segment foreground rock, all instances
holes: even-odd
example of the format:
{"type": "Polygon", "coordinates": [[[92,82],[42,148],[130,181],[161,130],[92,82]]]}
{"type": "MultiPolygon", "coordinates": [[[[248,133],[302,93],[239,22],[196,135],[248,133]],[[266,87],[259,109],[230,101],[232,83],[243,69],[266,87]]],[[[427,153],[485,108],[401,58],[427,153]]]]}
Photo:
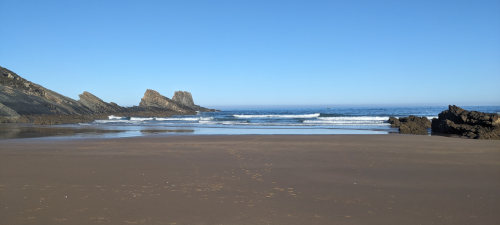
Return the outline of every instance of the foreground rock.
{"type": "Polygon", "coordinates": [[[431,122],[425,117],[419,117],[411,115],[408,117],[402,117],[400,118],[390,117],[388,121],[391,125],[391,127],[395,127],[399,128],[399,132],[403,134],[408,134],[427,135],[428,133],[428,128],[431,128],[431,122]]]}
{"type": "Polygon", "coordinates": [[[175,115],[187,115],[196,114],[196,111],[214,111],[194,104],[193,98],[189,92],[180,91],[174,95],[174,100],[168,98],[153,90],[147,90],[141,101],[139,106],[129,107],[122,107],[113,102],[108,103],[88,92],[85,92],[79,95],[80,99],[77,101],[62,95],[31,82],[21,77],[15,73],[5,68],[0,67],[0,123],[21,122],[21,123],[52,124],[88,122],[98,119],[104,119],[111,114],[123,116],[148,117],[165,117],[175,115]]]}
{"type": "Polygon", "coordinates": [[[500,139],[500,119],[498,114],[492,113],[484,113],[476,111],[468,111],[454,105],[450,105],[448,110],[441,112],[437,118],[432,120],[432,133],[450,134],[454,134],[470,138],[479,139],[500,139]]]}

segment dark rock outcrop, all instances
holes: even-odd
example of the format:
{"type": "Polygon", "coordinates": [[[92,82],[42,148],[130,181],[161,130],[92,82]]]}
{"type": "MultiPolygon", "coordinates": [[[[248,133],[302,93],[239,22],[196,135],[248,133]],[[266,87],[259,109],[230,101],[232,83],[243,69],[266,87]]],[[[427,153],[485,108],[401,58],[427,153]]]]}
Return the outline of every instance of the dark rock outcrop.
{"type": "Polygon", "coordinates": [[[454,105],[450,105],[448,110],[446,110],[440,113],[437,118],[432,120],[432,133],[450,134],[454,134],[470,138],[479,139],[500,139],[500,119],[498,114],[492,113],[484,113],[476,111],[468,111],[454,105]]]}
{"type": "Polygon", "coordinates": [[[88,108],[94,113],[98,114],[107,113],[112,113],[121,112],[125,111],[125,108],[119,106],[115,103],[107,103],[102,100],[94,95],[86,91],[79,95],[79,98],[80,96],[79,102],[88,108]]]}
{"type": "Polygon", "coordinates": [[[391,124],[391,127],[395,127],[399,128],[401,124],[399,119],[395,117],[389,117],[388,122],[389,123],[391,124]]]}
{"type": "Polygon", "coordinates": [[[431,123],[428,118],[424,117],[419,117],[411,115],[408,117],[402,117],[400,118],[390,117],[388,121],[391,125],[391,127],[397,127],[399,128],[399,132],[403,134],[410,134],[427,135],[428,133],[428,128],[431,128],[431,123]]]}

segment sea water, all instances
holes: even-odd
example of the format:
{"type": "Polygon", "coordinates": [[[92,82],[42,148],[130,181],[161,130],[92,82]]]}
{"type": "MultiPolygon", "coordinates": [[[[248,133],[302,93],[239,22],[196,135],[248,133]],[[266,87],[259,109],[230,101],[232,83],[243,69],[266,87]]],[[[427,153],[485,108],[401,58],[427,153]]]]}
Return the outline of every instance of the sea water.
{"type": "MultiPolygon", "coordinates": [[[[190,134],[201,135],[212,134],[223,135],[246,134],[386,134],[397,131],[396,127],[392,129],[387,121],[391,116],[398,117],[403,117],[411,115],[428,117],[429,119],[436,118],[441,111],[446,110],[447,106],[392,107],[364,107],[360,106],[354,107],[326,107],[318,106],[302,107],[219,107],[220,112],[200,112],[195,115],[191,115],[167,117],[120,117],[111,115],[105,120],[97,120],[91,123],[84,123],[68,126],[90,127],[100,129],[124,131],[119,133],[106,135],[126,137],[156,134],[163,132],[141,132],[146,130],[169,131],[181,130],[190,132],[181,132],[182,135],[190,134]]],[[[464,109],[493,113],[500,113],[500,106],[465,106],[464,109]]],[[[180,134],[176,132],[169,132],[164,134],[172,135],[180,134]]]]}

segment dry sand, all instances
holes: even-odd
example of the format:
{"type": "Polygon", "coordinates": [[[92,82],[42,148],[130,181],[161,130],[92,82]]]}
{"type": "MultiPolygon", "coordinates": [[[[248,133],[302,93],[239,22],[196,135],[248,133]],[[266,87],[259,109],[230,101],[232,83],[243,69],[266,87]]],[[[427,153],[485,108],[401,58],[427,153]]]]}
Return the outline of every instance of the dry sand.
{"type": "Polygon", "coordinates": [[[153,137],[95,140],[67,140],[21,139],[0,141],[0,224],[229,224],[284,224],[396,224],[400,225],[421,224],[500,224],[500,141],[490,141],[440,137],[393,135],[362,135],[278,136],[195,136],[153,137]]]}

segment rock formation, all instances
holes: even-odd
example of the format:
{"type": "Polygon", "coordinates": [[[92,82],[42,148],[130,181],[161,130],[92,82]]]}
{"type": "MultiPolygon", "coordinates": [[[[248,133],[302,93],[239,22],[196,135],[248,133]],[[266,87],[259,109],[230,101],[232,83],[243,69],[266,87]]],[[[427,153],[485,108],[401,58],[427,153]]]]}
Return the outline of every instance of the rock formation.
{"type": "Polygon", "coordinates": [[[194,103],[191,93],[186,91],[176,91],[172,99],[175,102],[194,111],[207,112],[215,111],[216,110],[206,108],[195,104],[194,103]]]}
{"type": "Polygon", "coordinates": [[[389,117],[388,121],[387,122],[391,124],[391,127],[399,128],[401,124],[398,118],[394,117],[389,117]]]}
{"type": "Polygon", "coordinates": [[[428,133],[428,128],[431,128],[431,122],[425,117],[419,117],[411,115],[408,117],[402,117],[400,118],[390,117],[388,121],[391,125],[391,127],[397,127],[399,128],[399,132],[403,134],[410,134],[427,135],[428,133]]]}
{"type": "Polygon", "coordinates": [[[17,120],[20,116],[17,112],[10,108],[0,103],[0,123],[5,122],[11,122],[17,120]]]}
{"type": "Polygon", "coordinates": [[[158,92],[150,89],[147,89],[139,105],[140,107],[149,108],[153,108],[173,111],[184,112],[193,111],[188,108],[162,95],[158,92]]]}
{"type": "Polygon", "coordinates": [[[112,102],[111,103],[107,103],[102,100],[94,95],[86,91],[79,95],[80,99],[79,102],[88,108],[94,113],[100,114],[105,113],[112,113],[121,112],[125,111],[125,109],[112,102]]]}
{"type": "Polygon", "coordinates": [[[10,108],[6,106],[1,103],[0,104],[0,116],[11,117],[19,117],[19,114],[17,112],[10,108]]]}
{"type": "Polygon", "coordinates": [[[172,100],[182,105],[189,107],[195,107],[195,106],[191,93],[186,91],[176,91],[173,96],[172,100]]]}
{"type": "Polygon", "coordinates": [[[139,106],[125,108],[120,106],[115,103],[108,103],[88,92],[81,93],[79,101],[77,101],[62,95],[31,82],[23,78],[6,68],[0,67],[0,122],[17,122],[43,124],[76,123],[81,122],[88,122],[98,119],[106,118],[108,115],[113,114],[122,116],[153,117],[163,117],[177,115],[196,114],[196,111],[214,111],[195,105],[190,92],[180,92],[174,96],[176,101],[170,99],[153,90],[147,90],[141,101],[139,106]]]}
{"type": "Polygon", "coordinates": [[[498,114],[490,113],[485,113],[474,111],[468,111],[454,105],[450,105],[448,110],[443,111],[439,114],[437,119],[432,120],[432,133],[453,134],[476,139],[500,139],[500,119],[498,114]]]}

